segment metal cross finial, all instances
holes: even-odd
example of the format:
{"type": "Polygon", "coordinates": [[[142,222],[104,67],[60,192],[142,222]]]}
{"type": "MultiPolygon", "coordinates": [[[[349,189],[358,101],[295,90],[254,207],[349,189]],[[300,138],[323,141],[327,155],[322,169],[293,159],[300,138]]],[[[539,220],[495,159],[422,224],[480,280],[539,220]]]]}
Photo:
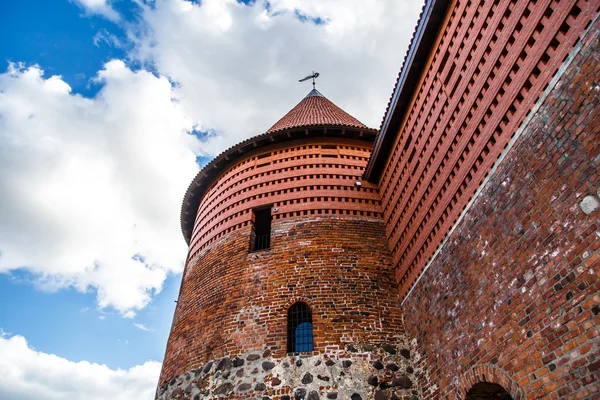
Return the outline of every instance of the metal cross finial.
{"type": "Polygon", "coordinates": [[[306,77],[299,80],[299,82],[303,82],[307,80],[312,78],[313,89],[315,89],[315,80],[318,76],[319,78],[319,73],[313,71],[312,75],[306,76],[306,77]]]}

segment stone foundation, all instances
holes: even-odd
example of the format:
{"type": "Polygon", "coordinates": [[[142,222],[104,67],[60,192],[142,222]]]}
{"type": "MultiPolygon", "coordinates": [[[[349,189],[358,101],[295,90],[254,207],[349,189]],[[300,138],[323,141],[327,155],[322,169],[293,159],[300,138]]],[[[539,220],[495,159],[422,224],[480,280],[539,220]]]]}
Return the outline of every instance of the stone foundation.
{"type": "Polygon", "coordinates": [[[224,398],[233,399],[270,399],[277,400],[304,399],[308,400],[325,399],[378,399],[404,399],[417,400],[422,398],[422,387],[424,382],[428,381],[426,371],[421,368],[421,359],[404,338],[399,338],[400,345],[383,344],[375,346],[362,344],[347,345],[345,349],[330,349],[322,353],[305,353],[291,354],[283,358],[274,358],[270,350],[230,356],[211,361],[187,373],[175,377],[158,389],[156,399],[162,400],[173,399],[191,399],[195,400],[224,398]]]}

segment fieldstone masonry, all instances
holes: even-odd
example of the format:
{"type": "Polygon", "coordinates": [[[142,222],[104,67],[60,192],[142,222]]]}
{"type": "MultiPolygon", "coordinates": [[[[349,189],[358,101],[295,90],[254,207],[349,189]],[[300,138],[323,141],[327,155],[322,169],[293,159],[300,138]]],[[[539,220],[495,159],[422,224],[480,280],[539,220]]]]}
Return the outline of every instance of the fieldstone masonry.
{"type": "Polygon", "coordinates": [[[581,201],[580,206],[581,210],[587,215],[591,214],[600,207],[600,201],[594,196],[590,195],[590,196],[583,197],[585,198],[581,201]]]}
{"type": "Polygon", "coordinates": [[[291,354],[283,358],[274,358],[269,350],[226,357],[211,361],[200,367],[172,379],[158,390],[157,399],[194,399],[192,400],[225,398],[234,399],[311,400],[322,399],[399,399],[416,400],[422,398],[422,384],[427,381],[427,373],[420,365],[420,356],[411,351],[406,338],[398,337],[394,344],[385,344],[377,346],[354,344],[348,345],[345,350],[328,351],[323,354],[303,353],[291,354]],[[398,343],[406,343],[399,347],[398,343]]]}

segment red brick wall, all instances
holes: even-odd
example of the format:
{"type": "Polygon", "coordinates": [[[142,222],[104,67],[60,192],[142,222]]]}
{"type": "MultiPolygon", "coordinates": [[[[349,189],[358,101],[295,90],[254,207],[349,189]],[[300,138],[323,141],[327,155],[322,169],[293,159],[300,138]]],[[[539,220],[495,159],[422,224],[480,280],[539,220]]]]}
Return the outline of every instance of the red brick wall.
{"type": "Polygon", "coordinates": [[[600,210],[586,215],[579,206],[585,196],[598,196],[600,185],[600,21],[596,21],[573,53],[574,60],[559,71],[559,81],[532,116],[523,126],[523,131],[406,300],[403,307],[407,333],[416,339],[428,361],[432,380],[438,384],[438,390],[427,398],[463,398],[473,384],[480,381],[497,382],[510,391],[514,398],[595,399],[600,398],[600,314],[600,210]]]}
{"type": "Polygon", "coordinates": [[[161,384],[172,377],[203,365],[206,361],[225,356],[270,349],[275,357],[284,357],[286,353],[287,308],[296,301],[303,300],[311,307],[313,316],[315,352],[339,349],[350,343],[383,343],[402,333],[399,299],[393,284],[391,265],[385,243],[382,221],[347,217],[313,216],[275,221],[273,225],[271,249],[248,254],[249,228],[243,228],[229,235],[188,263],[168,344],[161,377],[161,384]]]}
{"type": "Polygon", "coordinates": [[[596,0],[481,1],[459,0],[450,5],[448,15],[430,59],[423,72],[420,88],[414,95],[411,106],[402,124],[392,153],[381,178],[380,189],[387,234],[402,296],[406,295],[508,143],[579,38],[600,3],[596,0]]]}

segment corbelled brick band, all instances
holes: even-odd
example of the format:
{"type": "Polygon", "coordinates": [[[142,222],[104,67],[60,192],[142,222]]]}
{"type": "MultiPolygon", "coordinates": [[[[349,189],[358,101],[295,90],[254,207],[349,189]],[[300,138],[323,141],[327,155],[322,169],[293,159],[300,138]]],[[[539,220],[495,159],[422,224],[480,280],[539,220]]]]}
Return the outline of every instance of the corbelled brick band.
{"type": "Polygon", "coordinates": [[[205,193],[200,203],[190,243],[190,260],[202,250],[229,233],[251,225],[253,208],[269,204],[279,210],[272,215],[275,221],[306,215],[335,215],[362,216],[370,218],[380,218],[380,203],[376,187],[370,183],[356,187],[356,182],[361,180],[361,175],[370,153],[371,143],[358,140],[315,138],[311,140],[297,140],[263,148],[253,152],[222,173],[205,193]]]}

